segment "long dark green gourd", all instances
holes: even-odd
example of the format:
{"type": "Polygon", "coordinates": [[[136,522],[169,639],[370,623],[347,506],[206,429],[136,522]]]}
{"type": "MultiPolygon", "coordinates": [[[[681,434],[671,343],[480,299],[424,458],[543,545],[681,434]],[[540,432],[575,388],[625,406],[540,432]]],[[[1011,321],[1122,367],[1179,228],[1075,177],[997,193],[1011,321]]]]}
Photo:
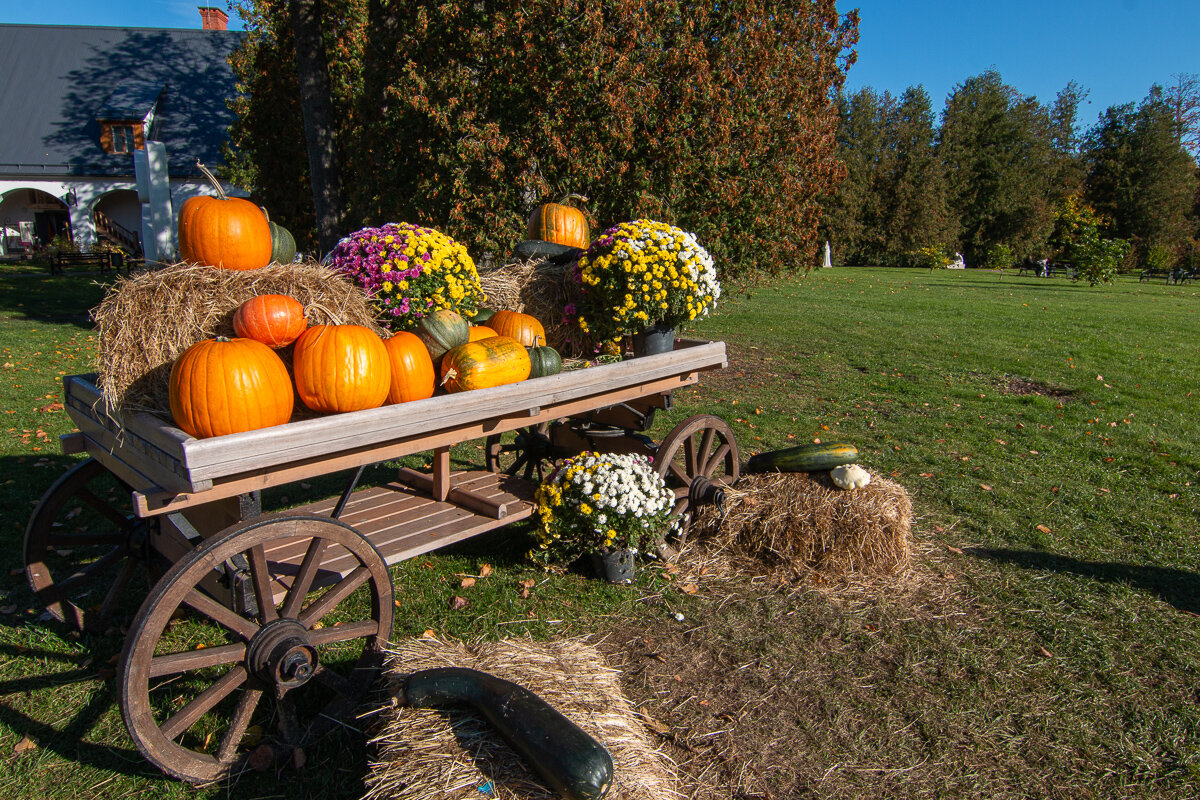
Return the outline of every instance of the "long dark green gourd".
{"type": "Polygon", "coordinates": [[[440,707],[447,705],[470,705],[482,714],[520,756],[537,772],[550,788],[569,800],[598,800],[606,795],[612,783],[614,766],[611,756],[601,744],[531,691],[519,685],[477,670],[450,667],[424,670],[411,674],[404,684],[398,701],[414,708],[440,707]]]}
{"type": "Polygon", "coordinates": [[[786,449],[766,452],[752,456],[747,463],[747,471],[751,473],[782,472],[813,472],[829,470],[835,467],[856,462],[858,455],[857,449],[852,445],[844,443],[813,443],[786,449]]]}

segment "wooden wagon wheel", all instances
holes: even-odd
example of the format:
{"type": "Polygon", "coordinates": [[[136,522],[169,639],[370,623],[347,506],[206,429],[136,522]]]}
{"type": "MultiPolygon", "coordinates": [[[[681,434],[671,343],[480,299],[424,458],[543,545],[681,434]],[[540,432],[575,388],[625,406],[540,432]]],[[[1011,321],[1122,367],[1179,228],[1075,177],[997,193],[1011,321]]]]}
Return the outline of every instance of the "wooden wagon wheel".
{"type": "Polygon", "coordinates": [[[554,450],[549,435],[549,422],[543,422],[537,425],[518,429],[512,441],[506,443],[499,434],[489,435],[485,441],[485,468],[491,472],[502,472],[508,475],[519,475],[527,480],[532,480],[536,474],[538,482],[544,478],[546,467],[555,459],[554,450]]]}
{"type": "Polygon", "coordinates": [[[374,546],[348,525],[325,517],[283,516],[251,523],[215,537],[177,562],[157,583],[131,625],[122,655],[119,682],[122,714],[131,737],[143,755],[166,772],[195,784],[211,783],[250,768],[264,768],[289,753],[300,764],[304,747],[352,713],[371,685],[382,664],[382,648],[392,630],[393,593],[387,566],[374,546]],[[242,586],[218,601],[220,584],[242,586]]]}
{"type": "Polygon", "coordinates": [[[702,504],[720,501],[720,489],[733,484],[740,475],[739,452],[732,429],[722,418],[712,415],[698,415],[686,419],[670,431],[660,444],[653,459],[656,470],[676,496],[674,512],[681,517],[679,531],[684,535],[694,508],[702,504]]]}
{"type": "Polygon", "coordinates": [[[134,517],[130,502],[131,488],[91,458],[70,468],[45,492],[28,521],[23,549],[26,576],[31,588],[48,612],[55,618],[79,630],[104,633],[125,611],[130,618],[136,609],[135,603],[145,596],[145,545],[152,522],[134,517]]]}

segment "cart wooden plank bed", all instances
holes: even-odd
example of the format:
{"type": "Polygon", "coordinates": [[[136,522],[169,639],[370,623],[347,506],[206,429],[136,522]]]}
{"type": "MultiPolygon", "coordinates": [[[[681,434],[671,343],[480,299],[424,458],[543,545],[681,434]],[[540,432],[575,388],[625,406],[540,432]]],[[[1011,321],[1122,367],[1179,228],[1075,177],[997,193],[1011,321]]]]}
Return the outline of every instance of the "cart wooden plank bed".
{"type": "Polygon", "coordinates": [[[388,566],[527,518],[534,510],[533,493],[544,462],[586,449],[647,453],[675,492],[677,513],[719,495],[719,486],[738,477],[738,454],[731,430],[718,416],[689,417],[657,444],[642,435],[657,409],[669,407],[673,390],[696,383],[702,372],[727,366],[724,343],[680,339],[672,352],[603,364],[509,385],[351,413],[300,420],[276,427],[197,441],[156,415],[113,412],[89,375],[65,378],[65,409],[80,430],[62,438],[64,452],[90,455],[50,487],[30,519],[24,544],[30,585],[55,618],[84,631],[109,631],[139,574],[148,575],[150,588],[129,625],[119,670],[122,716],[140,752],[166,772],[196,784],[219,780],[257,763],[303,752],[302,747],[352,711],[378,670],[380,650],[392,628],[393,594],[388,566]],[[278,513],[262,514],[260,491],[347,470],[354,474],[342,494],[278,513]],[[383,486],[357,487],[366,466],[426,451],[433,451],[431,473],[402,468],[383,486]],[[487,442],[485,470],[452,470],[449,448],[477,438],[487,442]],[[246,734],[261,722],[274,730],[268,742],[255,745],[246,734]]]}

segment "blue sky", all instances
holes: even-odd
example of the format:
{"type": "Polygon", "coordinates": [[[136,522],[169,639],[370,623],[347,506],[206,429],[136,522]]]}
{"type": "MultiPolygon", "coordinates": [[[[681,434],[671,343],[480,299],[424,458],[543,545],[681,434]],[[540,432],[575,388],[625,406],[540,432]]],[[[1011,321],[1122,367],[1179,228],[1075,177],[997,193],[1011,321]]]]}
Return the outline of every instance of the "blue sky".
{"type": "Polygon", "coordinates": [[[838,2],[840,11],[857,6],[860,11],[859,59],[848,74],[847,87],[852,90],[867,86],[899,95],[910,85],[923,84],[938,112],[955,85],[994,67],[1008,85],[1045,103],[1052,102],[1057,92],[1073,79],[1089,92],[1087,104],[1080,109],[1078,122],[1087,128],[1110,106],[1142,100],[1153,83],[1167,84],[1174,73],[1200,74],[1200,0],[927,0],[918,3],[899,0],[860,0],[855,4],[838,2]]]}
{"type": "MultiPolygon", "coordinates": [[[[994,67],[1010,86],[1048,103],[1072,79],[1089,91],[1089,103],[1081,109],[1079,123],[1089,127],[1109,105],[1140,101],[1154,82],[1166,83],[1177,73],[1200,74],[1200,0],[860,0],[856,3],[839,0],[838,9],[860,8],[859,62],[849,71],[848,88],[869,86],[898,95],[911,85],[924,84],[937,111],[957,83],[994,67]]],[[[179,0],[101,2],[97,0],[0,0],[0,23],[100,25],[199,28],[198,2],[179,0]]],[[[231,12],[230,28],[242,28],[240,20],[231,12]]],[[[225,0],[209,0],[212,6],[226,8],[225,0]]]]}

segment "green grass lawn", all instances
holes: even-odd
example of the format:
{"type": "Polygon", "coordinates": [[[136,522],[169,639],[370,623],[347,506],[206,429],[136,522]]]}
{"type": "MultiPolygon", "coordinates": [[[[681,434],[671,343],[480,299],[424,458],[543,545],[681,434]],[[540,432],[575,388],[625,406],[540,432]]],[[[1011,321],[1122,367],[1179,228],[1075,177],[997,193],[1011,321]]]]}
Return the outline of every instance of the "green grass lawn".
{"type": "MultiPolygon", "coordinates": [[[[719,768],[688,789],[694,796],[949,797],[1192,797],[1200,795],[1200,437],[1200,288],[1121,281],[1107,288],[992,273],[837,268],[723,298],[720,314],[695,328],[696,335],[728,342],[731,366],[676,394],[676,405],[656,422],[656,439],[689,414],[718,413],[734,427],[744,460],[752,453],[818,439],[855,443],[866,466],[907,486],[916,505],[916,571],[938,605],[881,594],[854,601],[799,585],[780,592],[746,580],[738,602],[717,602],[703,580],[695,594],[681,592],[657,570],[646,570],[634,589],[610,587],[580,575],[546,576],[521,560],[527,541],[520,526],[396,568],[398,637],[432,631],[459,637],[559,636],[662,623],[663,607],[683,613],[708,633],[662,633],[663,643],[758,657],[740,682],[767,697],[801,675],[821,676],[793,690],[804,701],[774,723],[772,745],[706,744],[707,759],[746,759],[755,769],[719,768]],[[485,562],[493,573],[468,589],[459,582],[485,562]],[[523,598],[520,582],[532,579],[536,588],[523,598]],[[450,601],[457,593],[470,602],[457,610],[450,601]]],[[[61,375],[93,370],[95,342],[85,315],[104,291],[77,274],[59,278],[22,274],[0,276],[0,501],[0,699],[0,786],[16,797],[358,797],[370,754],[361,738],[345,734],[311,753],[305,774],[251,775],[234,786],[195,791],[147,766],[125,733],[110,674],[121,636],[76,637],[42,618],[20,572],[24,524],[37,498],[73,460],[59,455],[57,437],[72,428],[57,402],[61,375]]],[[[669,726],[725,725],[664,701],[664,688],[631,680],[627,691],[669,726]]],[[[685,690],[702,697],[717,681],[681,674],[685,690]]],[[[699,774],[694,753],[683,766],[685,777],[699,774]]],[[[455,458],[483,457],[470,443],[455,458]]]]}

